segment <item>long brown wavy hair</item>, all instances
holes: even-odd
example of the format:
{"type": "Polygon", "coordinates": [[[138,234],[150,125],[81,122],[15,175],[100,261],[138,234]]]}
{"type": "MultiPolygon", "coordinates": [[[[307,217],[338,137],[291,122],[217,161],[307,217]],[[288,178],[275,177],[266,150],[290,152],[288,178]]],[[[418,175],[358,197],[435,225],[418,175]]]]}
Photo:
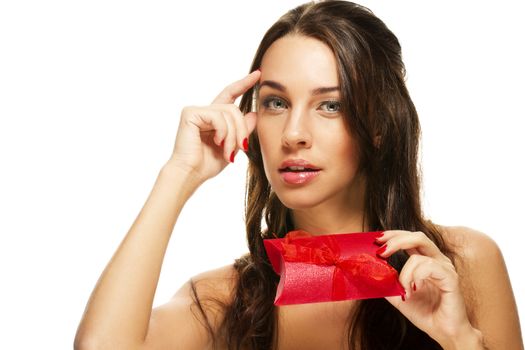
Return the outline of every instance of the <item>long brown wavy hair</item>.
{"type": "MultiPolygon", "coordinates": [[[[350,2],[330,0],[303,4],[287,12],[266,32],[255,55],[250,71],[259,68],[264,54],[273,42],[289,34],[297,34],[317,39],[330,47],[336,58],[341,94],[341,108],[349,131],[357,142],[360,155],[360,173],[366,177],[365,219],[370,231],[395,229],[425,232],[444,254],[453,259],[453,251],[445,242],[437,226],[423,217],[420,199],[420,174],[418,160],[418,147],[420,136],[420,127],[417,113],[405,85],[405,70],[401,55],[401,47],[395,35],[367,8],[350,2]],[[375,136],[379,136],[380,144],[374,144],[375,136]]],[[[223,304],[224,318],[217,335],[213,332],[192,282],[193,297],[216,344],[218,334],[229,349],[269,350],[277,346],[277,313],[273,302],[279,277],[272,269],[264,249],[263,240],[270,236],[282,237],[291,230],[295,229],[289,209],[284,206],[273,191],[265,175],[259,142],[256,133],[252,133],[249,140],[247,180],[245,203],[245,219],[249,253],[235,261],[234,267],[239,275],[231,303],[223,304]],[[263,215],[267,229],[261,230],[263,215]]],[[[384,349],[442,349],[436,342],[406,319],[400,312],[384,299],[360,300],[349,317],[347,332],[349,348],[377,350],[384,349]]],[[[241,96],[240,108],[245,114],[251,110],[254,87],[241,96]]],[[[388,260],[399,272],[409,256],[399,251],[388,260]]]]}

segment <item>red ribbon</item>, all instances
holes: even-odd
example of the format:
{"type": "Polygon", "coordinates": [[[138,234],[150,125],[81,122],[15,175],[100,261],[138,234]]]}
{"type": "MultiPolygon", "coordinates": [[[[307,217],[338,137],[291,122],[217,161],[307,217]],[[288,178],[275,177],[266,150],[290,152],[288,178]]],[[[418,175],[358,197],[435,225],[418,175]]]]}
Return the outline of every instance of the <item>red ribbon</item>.
{"type": "Polygon", "coordinates": [[[265,240],[265,246],[277,274],[287,266],[291,268],[285,275],[286,282],[281,280],[276,302],[281,299],[286,301],[280,304],[289,304],[305,302],[326,301],[323,293],[313,290],[326,288],[324,275],[319,277],[319,281],[312,280],[304,282],[304,278],[316,277],[315,273],[304,273],[309,264],[328,268],[332,270],[329,300],[359,299],[403,294],[403,290],[398,281],[398,272],[385,261],[374,254],[378,247],[373,244],[374,239],[378,236],[378,232],[351,234],[343,234],[314,236],[304,231],[299,230],[289,232],[283,239],[265,240]],[[304,267],[302,271],[286,263],[302,263],[304,267]],[[292,290],[293,297],[287,297],[287,288],[292,290]],[[277,260],[275,249],[277,249],[282,260],[277,260]],[[271,241],[279,241],[277,245],[271,241]]]}
{"type": "Polygon", "coordinates": [[[360,290],[366,293],[370,288],[379,289],[383,289],[384,283],[388,284],[397,281],[397,271],[384,260],[366,253],[361,253],[342,258],[341,259],[339,246],[334,236],[328,236],[326,240],[312,246],[312,241],[301,239],[307,237],[316,237],[304,231],[291,231],[286,235],[282,243],[283,253],[283,260],[290,262],[300,262],[328,266],[336,266],[333,273],[332,298],[337,300],[344,298],[345,293],[343,289],[338,287],[347,279],[353,283],[360,290]]]}

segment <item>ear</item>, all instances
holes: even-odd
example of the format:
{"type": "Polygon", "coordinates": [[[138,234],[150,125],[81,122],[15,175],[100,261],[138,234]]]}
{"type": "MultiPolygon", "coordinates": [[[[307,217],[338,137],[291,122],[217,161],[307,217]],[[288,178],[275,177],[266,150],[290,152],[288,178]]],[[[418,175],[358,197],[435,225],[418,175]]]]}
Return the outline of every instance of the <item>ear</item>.
{"type": "Polygon", "coordinates": [[[381,143],[381,136],[377,135],[374,138],[374,145],[376,148],[380,148],[379,147],[381,143]]]}

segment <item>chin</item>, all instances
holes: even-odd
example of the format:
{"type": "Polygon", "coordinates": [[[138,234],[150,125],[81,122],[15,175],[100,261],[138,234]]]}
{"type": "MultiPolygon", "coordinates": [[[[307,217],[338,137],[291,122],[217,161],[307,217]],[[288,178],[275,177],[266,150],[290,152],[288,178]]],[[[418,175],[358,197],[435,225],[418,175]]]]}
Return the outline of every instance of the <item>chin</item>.
{"type": "MultiPolygon", "coordinates": [[[[295,210],[307,209],[314,207],[320,203],[319,199],[313,197],[310,191],[305,191],[305,193],[295,193],[291,192],[284,194],[279,194],[277,191],[276,194],[283,205],[290,209],[295,210]]],[[[288,189],[283,191],[289,191],[288,189]]]]}

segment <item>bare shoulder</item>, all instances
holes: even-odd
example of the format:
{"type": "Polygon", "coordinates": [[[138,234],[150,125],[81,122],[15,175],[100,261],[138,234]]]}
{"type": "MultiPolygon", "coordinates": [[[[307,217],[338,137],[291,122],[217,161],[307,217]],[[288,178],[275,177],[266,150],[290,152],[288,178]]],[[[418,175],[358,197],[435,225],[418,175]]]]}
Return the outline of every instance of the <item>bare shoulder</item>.
{"type": "MultiPolygon", "coordinates": [[[[438,226],[446,243],[451,247],[455,254],[454,261],[461,282],[465,293],[472,296],[476,295],[477,282],[481,282],[487,278],[502,278],[506,273],[505,264],[500,249],[494,240],[486,234],[471,228],[463,226],[438,226]],[[490,276],[485,273],[487,268],[497,268],[500,272],[497,276],[490,276]],[[505,274],[501,274],[502,268],[505,270],[505,274]]],[[[467,298],[467,304],[470,302],[474,303],[473,298],[467,298]]],[[[475,304],[471,306],[475,309],[475,304]]]]}
{"type": "Polygon", "coordinates": [[[517,308],[509,277],[503,255],[497,244],[489,235],[471,228],[462,226],[439,226],[445,240],[453,249],[456,253],[455,265],[459,277],[471,323],[483,333],[489,348],[522,349],[522,340],[517,308]]]}
{"type": "Polygon", "coordinates": [[[464,226],[439,226],[445,240],[455,251],[459,260],[459,262],[465,264],[466,269],[474,262],[481,260],[485,261],[489,260],[498,263],[503,263],[503,257],[497,243],[488,235],[480,231],[464,226]]]}
{"type": "Polygon", "coordinates": [[[183,285],[168,302],[152,310],[148,332],[144,349],[206,349],[211,348],[211,341],[207,324],[202,312],[209,321],[212,331],[216,331],[223,317],[222,307],[220,305],[229,303],[231,299],[237,277],[237,274],[232,264],[204,272],[194,276],[183,285]]]}
{"type": "Polygon", "coordinates": [[[497,244],[491,237],[484,233],[468,227],[462,226],[439,226],[441,232],[445,241],[452,249],[455,253],[455,265],[461,281],[466,293],[476,295],[479,283],[487,284],[491,280],[503,279],[508,277],[503,256],[497,244]],[[489,271],[495,272],[495,274],[488,274],[489,271]]]}
{"type": "Polygon", "coordinates": [[[186,287],[190,287],[189,290],[183,286],[172,298],[176,298],[180,296],[187,296],[187,292],[191,290],[191,286],[193,283],[194,289],[199,298],[206,299],[213,296],[223,302],[228,302],[231,297],[232,292],[238,276],[237,272],[233,266],[233,264],[230,264],[198,274],[190,279],[185,285],[186,287]]]}

